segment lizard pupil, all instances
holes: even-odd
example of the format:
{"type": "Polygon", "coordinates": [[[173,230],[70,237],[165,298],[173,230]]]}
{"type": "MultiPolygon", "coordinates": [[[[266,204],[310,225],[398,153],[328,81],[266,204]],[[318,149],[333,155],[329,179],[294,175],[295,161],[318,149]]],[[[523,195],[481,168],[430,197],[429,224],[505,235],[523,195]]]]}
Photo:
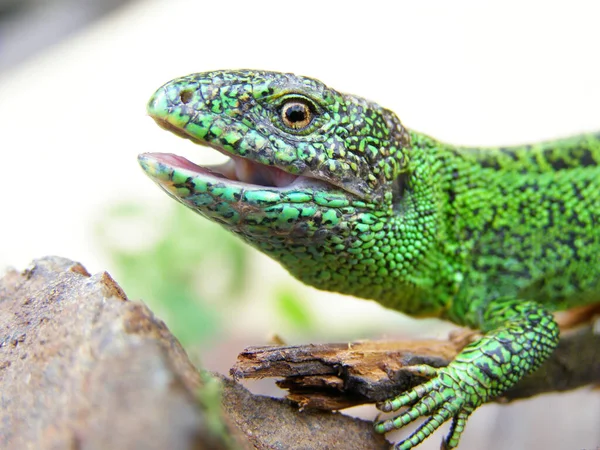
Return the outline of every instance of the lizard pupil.
{"type": "Polygon", "coordinates": [[[304,109],[301,106],[298,105],[291,107],[287,110],[287,117],[289,121],[294,123],[296,122],[300,122],[305,121],[306,117],[304,109]]]}
{"type": "Polygon", "coordinates": [[[289,102],[284,105],[282,111],[282,120],[287,127],[294,129],[302,129],[309,125],[312,119],[312,113],[308,105],[304,103],[296,101],[289,102]]]}

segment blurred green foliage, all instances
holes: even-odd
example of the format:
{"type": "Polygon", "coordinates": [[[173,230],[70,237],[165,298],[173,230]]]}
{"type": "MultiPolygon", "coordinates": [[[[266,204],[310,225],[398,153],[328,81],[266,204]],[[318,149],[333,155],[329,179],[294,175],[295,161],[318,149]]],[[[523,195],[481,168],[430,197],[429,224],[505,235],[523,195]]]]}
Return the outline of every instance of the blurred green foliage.
{"type": "MultiPolygon", "coordinates": [[[[171,203],[165,212],[142,204],[120,203],[109,206],[96,225],[97,236],[101,247],[111,261],[110,265],[117,280],[132,299],[143,299],[158,316],[162,318],[184,346],[196,345],[213,338],[221,331],[223,317],[235,302],[239,302],[250,285],[253,274],[251,248],[240,239],[213,223],[191,212],[179,204],[171,203]]],[[[284,283],[263,292],[273,292],[272,305],[275,310],[277,326],[284,324],[287,330],[304,333],[314,330],[315,321],[305,303],[295,290],[289,285],[284,283]]]]}
{"type": "Polygon", "coordinates": [[[135,299],[141,298],[166,321],[170,329],[184,345],[196,344],[216,334],[220,328],[220,313],[226,305],[239,300],[249,282],[249,248],[240,240],[211,222],[193,214],[182,206],[173,204],[166,213],[162,212],[159,217],[152,214],[147,207],[138,204],[123,203],[110,206],[97,225],[97,233],[101,247],[112,261],[112,265],[120,283],[127,293],[135,299]],[[218,276],[219,293],[209,289],[203,289],[203,284],[207,284],[218,276]],[[227,264],[219,273],[214,273],[216,260],[227,264]]]}
{"type": "Polygon", "coordinates": [[[275,292],[275,304],[276,312],[281,319],[285,321],[296,331],[300,331],[306,333],[312,331],[316,322],[302,298],[298,295],[296,291],[290,287],[285,285],[279,285],[275,292]]]}

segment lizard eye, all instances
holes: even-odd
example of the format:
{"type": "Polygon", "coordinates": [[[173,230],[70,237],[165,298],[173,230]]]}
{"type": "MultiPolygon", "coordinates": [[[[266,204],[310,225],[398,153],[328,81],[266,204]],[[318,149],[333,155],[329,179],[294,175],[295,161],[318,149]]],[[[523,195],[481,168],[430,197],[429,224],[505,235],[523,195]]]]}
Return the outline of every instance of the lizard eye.
{"type": "Polygon", "coordinates": [[[283,103],[281,110],[281,119],[286,126],[293,129],[298,130],[305,128],[310,124],[314,117],[314,113],[310,105],[303,101],[296,99],[283,103]]]}

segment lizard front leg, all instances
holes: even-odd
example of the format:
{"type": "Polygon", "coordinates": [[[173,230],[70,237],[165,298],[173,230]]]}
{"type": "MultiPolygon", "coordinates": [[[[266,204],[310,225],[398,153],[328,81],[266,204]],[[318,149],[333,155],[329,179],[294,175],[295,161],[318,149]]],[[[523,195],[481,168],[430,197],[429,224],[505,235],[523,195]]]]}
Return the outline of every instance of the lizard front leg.
{"type": "Polygon", "coordinates": [[[551,314],[536,302],[507,298],[493,300],[481,313],[481,329],[487,332],[481,339],[469,345],[446,367],[438,368],[422,365],[410,368],[411,372],[431,379],[395,398],[380,403],[377,408],[385,412],[395,411],[403,407],[409,408],[398,416],[375,424],[376,431],[383,433],[402,427],[423,416],[429,416],[422,426],[406,439],[394,447],[399,450],[408,450],[419,444],[445,422],[452,418],[452,424],[450,432],[443,442],[443,448],[450,449],[457,446],[468,417],[477,407],[503,392],[527,374],[533,371],[552,353],[558,342],[559,329],[551,314]]]}

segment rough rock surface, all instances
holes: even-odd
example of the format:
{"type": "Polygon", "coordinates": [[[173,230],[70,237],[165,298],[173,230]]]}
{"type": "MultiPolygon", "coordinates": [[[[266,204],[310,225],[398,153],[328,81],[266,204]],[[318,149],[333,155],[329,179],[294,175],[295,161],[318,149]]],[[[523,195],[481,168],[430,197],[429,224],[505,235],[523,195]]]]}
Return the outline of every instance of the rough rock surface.
{"type": "Polygon", "coordinates": [[[8,271],[0,281],[0,378],[1,392],[0,449],[216,449],[236,448],[281,449],[383,449],[389,446],[383,438],[374,434],[369,423],[338,414],[318,412],[300,412],[286,401],[255,396],[231,380],[222,380],[222,408],[199,400],[205,387],[203,378],[190,362],[181,346],[162,323],[143,304],[130,301],[106,272],[90,276],[81,264],[57,257],[48,257],[35,261],[24,272],[8,271]]]}

